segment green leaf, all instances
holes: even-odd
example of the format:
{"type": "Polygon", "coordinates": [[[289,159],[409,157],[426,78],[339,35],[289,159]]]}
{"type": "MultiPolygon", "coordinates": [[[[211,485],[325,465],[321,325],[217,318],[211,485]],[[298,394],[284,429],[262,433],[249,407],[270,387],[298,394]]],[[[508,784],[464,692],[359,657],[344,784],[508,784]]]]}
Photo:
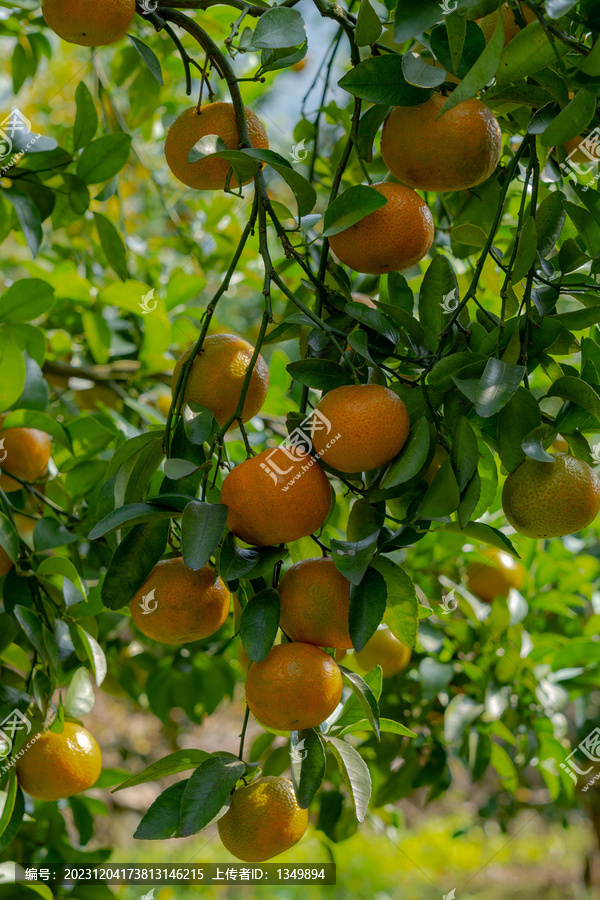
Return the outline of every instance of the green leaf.
{"type": "Polygon", "coordinates": [[[346,786],[352,798],[357,818],[359,822],[363,821],[367,811],[371,793],[371,778],[368,768],[356,749],[346,742],[331,736],[324,736],[336,759],[346,786]]]}
{"type": "Polygon", "coordinates": [[[60,520],[49,517],[43,517],[36,522],[33,534],[33,540],[35,549],[39,552],[53,549],[60,546],[64,546],[78,541],[78,537],[67,529],[60,520]]]}
{"type": "Polygon", "coordinates": [[[104,216],[98,213],[94,212],[94,219],[101,245],[109,263],[122,281],[126,281],[128,276],[127,267],[127,252],[123,239],[113,224],[104,216]]]}
{"type": "Polygon", "coordinates": [[[545,257],[553,251],[561,233],[566,217],[566,213],[563,206],[564,195],[559,191],[554,191],[547,196],[538,207],[535,217],[535,227],[537,235],[537,249],[541,256],[545,257]]]}
{"type": "Polygon", "coordinates": [[[522,449],[526,456],[541,462],[554,462],[554,457],[544,449],[544,444],[548,445],[552,440],[556,433],[553,429],[546,425],[542,425],[537,427],[524,437],[521,444],[522,449]]]}
{"type": "Polygon", "coordinates": [[[479,248],[483,248],[487,241],[487,237],[483,229],[476,225],[472,224],[461,224],[451,229],[451,235],[452,239],[459,243],[479,248]]]}
{"type": "Polygon", "coordinates": [[[418,603],[414,585],[410,577],[403,568],[385,557],[379,556],[373,560],[372,566],[383,575],[387,588],[387,603],[384,621],[397,639],[411,649],[415,648],[418,626],[418,603]]]}
{"type": "Polygon", "coordinates": [[[568,52],[568,46],[559,41],[551,41],[539,21],[536,20],[518,33],[503,50],[497,72],[497,84],[502,85],[517,82],[549,66],[553,68],[556,64],[557,55],[562,56],[568,52]]]}
{"type": "Polygon", "coordinates": [[[43,560],[38,567],[37,571],[38,575],[46,577],[53,575],[58,575],[69,579],[77,588],[81,596],[81,600],[86,600],[86,588],[77,570],[72,562],[64,557],[52,556],[43,560]]]}
{"type": "Polygon", "coordinates": [[[9,775],[8,783],[3,806],[2,813],[0,816],[0,837],[4,834],[11,820],[15,805],[17,795],[18,785],[15,768],[11,768],[9,775]]]}
{"type": "Polygon", "coordinates": [[[377,14],[368,0],[361,0],[361,2],[356,22],[355,35],[355,41],[358,46],[366,46],[372,44],[378,40],[382,32],[383,27],[377,14]]]}
{"type": "Polygon", "coordinates": [[[472,427],[465,417],[461,417],[453,433],[451,455],[452,468],[456,474],[459,489],[462,494],[468,483],[476,472],[479,459],[479,449],[476,435],[472,427]]]}
{"type": "Polygon", "coordinates": [[[15,529],[10,521],[4,514],[0,513],[0,546],[12,562],[16,563],[19,553],[19,537],[15,529]]]}
{"type": "Polygon", "coordinates": [[[184,771],[196,768],[211,756],[204,751],[197,749],[186,749],[174,752],[152,764],[120,784],[114,789],[112,793],[131,787],[184,771]]]}
{"type": "Polygon", "coordinates": [[[379,711],[379,707],[376,696],[366,681],[358,674],[340,666],[343,682],[346,686],[350,687],[355,697],[366,714],[368,720],[378,740],[380,739],[379,711]]]}
{"type": "Polygon", "coordinates": [[[181,836],[180,827],[181,805],[184,792],[187,785],[187,779],[167,787],[152,804],[141,820],[133,836],[137,840],[163,840],[181,836]]]}
{"type": "Polygon", "coordinates": [[[87,86],[84,82],[80,82],[75,92],[76,108],[76,113],[73,131],[73,150],[76,151],[87,145],[93,138],[96,132],[98,124],[98,118],[93,98],[87,86]]]}
{"type": "Polygon", "coordinates": [[[324,218],[324,228],[321,237],[329,237],[344,231],[375,210],[387,204],[387,198],[374,188],[363,185],[356,185],[349,188],[337,197],[326,210],[324,218]]]}
{"type": "Polygon", "coordinates": [[[213,414],[206,408],[192,401],[188,401],[184,406],[183,411],[184,430],[187,439],[192,444],[200,446],[208,439],[212,432],[214,421],[213,414]]]}
{"type": "Polygon", "coordinates": [[[352,383],[351,375],[338,364],[328,360],[308,358],[288,364],[286,368],[291,377],[300,383],[318,390],[329,390],[339,386],[352,383]]]}
{"type": "Polygon", "coordinates": [[[359,585],[370,563],[376,548],[379,531],[375,531],[374,533],[359,541],[343,541],[332,538],[331,543],[332,558],[336,567],[352,585],[359,585]]]}
{"type": "Polygon", "coordinates": [[[375,138],[382,124],[389,114],[391,107],[387,105],[376,105],[371,107],[361,116],[356,141],[357,152],[362,159],[369,163],[373,161],[373,145],[375,138]]]}
{"type": "Polygon", "coordinates": [[[13,92],[14,95],[18,94],[30,73],[30,68],[25,49],[21,43],[16,43],[11,58],[11,72],[13,92]]]}
{"type": "Polygon", "coordinates": [[[448,531],[462,535],[467,538],[471,538],[482,542],[508,552],[519,560],[520,556],[510,540],[499,530],[484,523],[476,522],[471,522],[465,527],[461,527],[456,521],[439,525],[434,531],[448,531]]]}
{"type": "Polygon", "coordinates": [[[391,320],[378,310],[372,309],[361,303],[352,302],[345,305],[344,311],[353,318],[370,329],[385,337],[394,345],[399,341],[399,334],[391,320]]]}
{"type": "Polygon", "coordinates": [[[419,509],[419,517],[429,519],[438,519],[449,515],[458,508],[460,501],[460,491],[449,457],[442,464],[427,492],[419,509]]]}
{"type": "MultiPolygon", "coordinates": [[[[386,718],[380,718],[379,722],[380,726],[380,731],[384,733],[390,733],[410,737],[416,737],[417,735],[405,726],[393,720],[386,718]]],[[[363,731],[369,731],[371,727],[368,719],[362,719],[345,726],[335,734],[340,737],[348,733],[353,733],[363,731]]]]}
{"type": "Polygon", "coordinates": [[[536,258],[537,248],[537,237],[535,221],[532,216],[528,216],[525,220],[518,242],[518,248],[516,257],[512,272],[512,284],[515,284],[527,275],[534,263],[536,258]]]}
{"type": "Polygon", "coordinates": [[[87,184],[96,184],[114,178],[127,162],[129,156],[131,143],[131,135],[123,133],[116,133],[99,137],[87,146],[83,151],[77,162],[77,175],[87,184]]]}
{"type": "Polygon", "coordinates": [[[551,18],[558,19],[567,13],[577,5],[578,0],[547,0],[546,5],[546,11],[551,18]]]}
{"type": "MultiPolygon", "coordinates": [[[[394,42],[400,44],[426,30],[440,21],[444,15],[440,0],[420,0],[414,3],[408,3],[404,0],[398,0],[395,11],[394,42]]],[[[467,5],[468,0],[451,0],[447,8],[459,9],[467,5]]]]}
{"type": "Polygon", "coordinates": [[[582,134],[594,118],[596,107],[596,98],[594,94],[584,90],[579,90],[571,101],[561,110],[547,127],[541,136],[541,143],[547,147],[564,144],[565,142],[582,134]]]}
{"type": "Polygon", "coordinates": [[[488,361],[481,377],[475,384],[471,393],[470,383],[459,379],[453,375],[453,379],[461,391],[465,392],[469,398],[474,401],[477,414],[485,418],[489,418],[501,410],[513,395],[521,383],[525,370],[523,366],[508,364],[492,356],[488,361]]]}
{"type": "Polygon", "coordinates": [[[290,732],[291,758],[291,774],[297,801],[299,806],[304,809],[308,808],[323,780],[326,766],[325,753],[322,740],[316,730],[310,729],[290,732]]]}
{"type": "Polygon", "coordinates": [[[502,16],[499,16],[496,28],[486,47],[460,83],[450,95],[441,110],[442,115],[462,102],[475,96],[495,76],[499,69],[504,45],[504,26],[502,16]]]}
{"type": "Polygon", "coordinates": [[[159,519],[170,518],[177,514],[172,510],[149,503],[148,502],[128,504],[113,511],[101,520],[89,533],[89,540],[95,540],[111,532],[127,527],[153,521],[159,519]]]}
{"type": "Polygon", "coordinates": [[[54,288],[47,282],[37,278],[23,278],[15,282],[3,292],[0,298],[0,323],[19,323],[28,322],[50,311],[55,303],[54,288]]]}
{"type": "Polygon", "coordinates": [[[432,90],[415,87],[407,82],[402,71],[402,56],[390,54],[366,59],[360,62],[341,78],[338,85],[354,96],[369,102],[390,106],[414,106],[425,102],[432,94],[432,90]]]}
{"type": "Polygon", "coordinates": [[[79,625],[76,625],[78,634],[84,646],[93,669],[96,683],[100,687],[107,673],[107,664],[104,652],[96,640],[79,625]]]}
{"type": "Polygon", "coordinates": [[[221,756],[210,756],[191,775],[184,790],[181,802],[181,836],[186,837],[201,831],[221,813],[222,816],[227,810],[230,802],[230,794],[236,783],[244,774],[246,766],[242,760],[221,756]]]}
{"type": "Polygon", "coordinates": [[[431,437],[427,419],[423,415],[412,428],[405,445],[399,455],[390,465],[381,481],[381,488],[390,488],[406,482],[418,474],[425,464],[429,450],[431,437]]]}
{"type": "Polygon", "coordinates": [[[38,615],[32,610],[26,607],[20,605],[16,605],[13,612],[19,624],[24,631],[32,646],[40,655],[44,659],[48,660],[48,654],[45,646],[43,632],[42,623],[38,615]]]}
{"type": "Polygon", "coordinates": [[[428,384],[433,390],[444,393],[454,388],[454,377],[462,381],[471,379],[476,376],[480,375],[484,368],[485,356],[469,352],[456,352],[448,355],[437,362],[433,367],[428,378],[428,384]]]}
{"type": "Polygon", "coordinates": [[[271,166],[283,178],[294,193],[298,207],[298,214],[301,218],[307,216],[315,206],[317,199],[317,195],[314,186],[282,156],[274,151],[249,148],[243,151],[247,155],[271,166]]]}
{"type": "Polygon", "coordinates": [[[589,385],[577,377],[571,376],[564,376],[553,383],[548,390],[548,396],[557,396],[564,400],[570,401],[586,410],[600,422],[600,397],[596,391],[589,385]]]}
{"type": "Polygon", "coordinates": [[[228,511],[226,506],[222,504],[213,504],[194,500],[189,503],[184,510],[181,523],[183,560],[187,567],[194,570],[202,569],[209,561],[220,541],[226,523],[228,511]]]}
{"type": "Polygon", "coordinates": [[[240,622],[240,635],[243,646],[251,660],[258,662],[267,656],[273,645],[278,631],[280,614],[280,602],[278,592],[273,588],[266,588],[251,598],[243,610],[240,622]]]}
{"type": "Polygon", "coordinates": [[[33,257],[37,256],[43,240],[42,220],[39,209],[30,196],[13,189],[14,190],[4,192],[4,196],[13,206],[30,251],[33,257]]]}
{"type": "Polygon", "coordinates": [[[427,63],[419,54],[413,51],[408,51],[402,58],[402,70],[405,80],[413,86],[428,89],[432,89],[438,87],[445,81],[447,76],[445,69],[437,67],[427,63]]]}
{"type": "Polygon", "coordinates": [[[520,385],[513,396],[499,413],[497,437],[498,441],[498,452],[502,463],[509,472],[513,472],[525,457],[521,444],[525,436],[540,424],[541,419],[539,405],[532,393],[520,385]]]}
{"type": "Polygon", "coordinates": [[[301,15],[297,10],[283,7],[275,7],[269,9],[261,15],[254,30],[252,38],[252,49],[286,48],[297,47],[306,41],[306,33],[304,21],[301,15]]]}
{"type": "Polygon", "coordinates": [[[117,610],[128,604],[136,592],[143,584],[153,568],[164,553],[169,533],[169,521],[165,519],[158,519],[133,527],[116,549],[102,583],[101,594],[102,601],[107,608],[117,610]]]}
{"type": "Polygon", "coordinates": [[[464,17],[457,15],[451,15],[445,18],[445,23],[434,28],[430,36],[432,52],[446,70],[461,78],[465,76],[481,55],[486,46],[486,40],[480,27],[473,21],[466,21],[464,17]]]}
{"type": "Polygon", "coordinates": [[[163,87],[164,83],[160,62],[151,48],[134,36],[127,34],[127,37],[137,51],[151,73],[158,83],[163,87]]]}
{"type": "Polygon", "coordinates": [[[430,264],[423,278],[419,296],[419,319],[425,331],[425,343],[429,349],[437,351],[439,344],[439,337],[451,313],[457,308],[459,299],[458,286],[455,273],[448,259],[441,254],[437,254],[430,264]]]}
{"type": "Polygon", "coordinates": [[[376,570],[368,567],[359,585],[351,585],[350,592],[349,623],[350,634],[353,646],[358,651],[362,650],[368,641],[372,637],[383,618],[386,607],[387,593],[386,585],[382,575],[376,570]]]}
{"type": "Polygon", "coordinates": [[[75,672],[72,678],[65,697],[64,706],[65,715],[72,718],[80,718],[88,714],[93,708],[95,700],[94,691],[86,668],[80,667],[75,672]]]}

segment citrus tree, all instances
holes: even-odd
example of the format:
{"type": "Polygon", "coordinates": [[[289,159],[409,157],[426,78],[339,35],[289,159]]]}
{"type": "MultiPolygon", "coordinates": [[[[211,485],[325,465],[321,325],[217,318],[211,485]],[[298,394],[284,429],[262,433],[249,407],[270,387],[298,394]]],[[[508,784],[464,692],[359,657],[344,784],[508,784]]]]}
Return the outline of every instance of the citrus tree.
{"type": "Polygon", "coordinates": [[[3,806],[0,839],[4,861],[84,860],[102,802],[88,787],[120,789],[179,774],[142,817],[134,837],[153,841],[189,836],[217,822],[223,845],[241,860],[268,860],[302,839],[310,810],[327,846],[351,835],[370,808],[390,818],[395,802],[424,787],[432,800],[451,786],[450,757],[460,759],[474,780],[498,778],[481,815],[507,823],[538,786],[546,799],[538,807],[552,817],[581,803],[600,832],[600,811],[585,776],[600,759],[594,734],[600,673],[597,535],[600,404],[599,200],[596,185],[600,14],[593,0],[498,4],[497,0],[331,3],[302,4],[199,0],[81,2],[0,0],[0,32],[17,99],[1,128],[0,226],[6,287],[0,298],[1,516],[3,806]],[[243,680],[247,704],[238,748],[178,750],[146,767],[100,770],[100,747],[82,723],[95,701],[88,671],[98,686],[148,710],[173,735],[211,715],[243,680]],[[311,45],[311,28],[329,37],[304,103],[290,87],[311,45]],[[293,95],[295,129],[282,139],[269,113],[269,91],[293,95]],[[81,845],[70,846],[60,809],[71,809],[81,845]],[[263,727],[249,747],[245,739],[250,715],[263,727]],[[568,762],[584,739],[587,754],[568,762]]]}

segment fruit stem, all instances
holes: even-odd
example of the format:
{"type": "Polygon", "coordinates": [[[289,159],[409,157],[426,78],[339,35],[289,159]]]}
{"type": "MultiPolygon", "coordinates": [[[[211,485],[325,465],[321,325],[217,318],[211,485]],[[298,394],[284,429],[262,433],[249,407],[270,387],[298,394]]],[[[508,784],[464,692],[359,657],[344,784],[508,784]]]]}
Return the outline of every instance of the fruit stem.
{"type": "Polygon", "coordinates": [[[242,761],[244,761],[243,758],[244,747],[246,732],[249,719],[250,710],[247,704],[246,705],[244,719],[242,729],[240,736],[240,745],[238,754],[238,758],[242,761]]]}

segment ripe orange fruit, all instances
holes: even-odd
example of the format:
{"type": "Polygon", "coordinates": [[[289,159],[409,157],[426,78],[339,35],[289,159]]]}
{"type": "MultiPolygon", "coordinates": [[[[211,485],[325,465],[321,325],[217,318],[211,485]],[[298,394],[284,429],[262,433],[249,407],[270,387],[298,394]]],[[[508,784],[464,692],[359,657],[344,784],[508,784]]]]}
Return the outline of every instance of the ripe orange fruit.
{"type": "Polygon", "coordinates": [[[368,672],[376,665],[381,665],[383,677],[391,677],[407,667],[411,657],[411,650],[394,636],[386,625],[380,625],[363,649],[363,650],[354,654],[354,658],[359,666],[364,672],[368,672]]]}
{"type": "Polygon", "coordinates": [[[521,534],[536,539],[557,537],[571,534],[584,528],[592,522],[600,509],[600,480],[593,469],[585,462],[565,453],[554,454],[554,463],[542,462],[528,458],[519,465],[517,469],[508,475],[503,488],[502,503],[505,514],[510,524],[521,534]]]}
{"type": "Polygon", "coordinates": [[[418,189],[440,192],[461,190],[475,186],[486,180],[494,172],[500,157],[502,136],[499,124],[491,111],[480,100],[472,99],[463,102],[437,118],[446,98],[440,94],[435,94],[424,103],[410,107],[395,107],[385,121],[381,138],[381,151],[383,159],[391,173],[402,183],[418,189]]]}
{"type": "Polygon", "coordinates": [[[0,577],[4,576],[11,569],[13,565],[12,561],[4,549],[0,546],[0,577]]]}
{"type": "Polygon", "coordinates": [[[292,459],[285,450],[278,447],[246,460],[229,472],[223,483],[220,501],[229,508],[227,525],[231,532],[249,544],[263,546],[290,542],[311,534],[322,526],[328,514],[331,502],[331,491],[327,477],[311,455],[299,452],[292,459]]]}
{"type": "MultiPolygon", "coordinates": [[[[175,119],[168,132],[165,143],[165,153],[167,164],[175,176],[187,186],[200,190],[221,190],[225,188],[231,165],[227,160],[219,158],[205,158],[192,163],[188,162],[189,153],[195,144],[205,135],[218,135],[224,142],[228,150],[237,150],[239,146],[239,135],[233,105],[225,102],[214,102],[201,107],[199,112],[195,106],[186,110],[175,119]]],[[[260,149],[268,149],[269,145],[267,134],[258,117],[249,109],[245,107],[248,129],[253,147],[260,149]]],[[[230,188],[240,187],[237,178],[233,174],[230,181],[230,188]]],[[[254,179],[250,178],[242,183],[246,184],[254,179]]]]}
{"type": "Polygon", "coordinates": [[[331,424],[330,433],[318,429],[313,436],[314,450],[326,464],[341,472],[351,473],[369,471],[387,463],[397,455],[404,445],[408,435],[410,426],[408,414],[405,404],[395,393],[385,386],[376,384],[339,386],[323,396],[316,408],[331,424]]]}
{"type": "Polygon", "coordinates": [[[296,799],[292,782],[282,777],[266,776],[232,792],[230,808],[218,822],[218,829],[221,840],[226,849],[240,860],[251,862],[266,861],[292,847],[304,836],[308,823],[308,810],[300,808],[296,799]]]}
{"type": "Polygon", "coordinates": [[[42,0],[42,13],[47,24],[55,33],[65,41],[83,46],[93,47],[111,44],[121,39],[126,33],[134,17],[135,11],[135,0],[102,0],[101,4],[90,0],[42,0]]]}
{"type": "Polygon", "coordinates": [[[565,142],[564,149],[567,155],[574,163],[591,165],[598,164],[598,157],[592,158],[583,149],[581,145],[587,139],[587,135],[582,134],[565,142]]]}
{"type": "Polygon", "coordinates": [[[95,739],[89,731],[77,723],[65,721],[62,733],[42,732],[15,765],[19,783],[23,790],[36,800],[53,801],[68,797],[92,787],[99,777],[102,767],[102,758],[100,749],[95,739]]]}
{"type": "Polygon", "coordinates": [[[387,203],[348,228],[329,238],[331,248],[341,262],[358,272],[378,275],[411,267],[425,256],[433,244],[434,230],[433,216],[426,203],[409,187],[388,182],[371,185],[387,198],[387,203]]]}
{"type": "Polygon", "coordinates": [[[158,562],[144,583],[130,601],[130,611],[134,622],[146,636],[162,643],[177,644],[200,640],[213,634],[225,623],[230,607],[230,595],[224,583],[209,564],[197,572],[187,567],[181,557],[158,562]]]}
{"type": "Polygon", "coordinates": [[[507,597],[511,588],[521,590],[525,577],[525,569],[519,561],[506,552],[492,548],[485,548],[480,553],[492,562],[489,564],[475,561],[470,564],[467,571],[468,583],[470,591],[481,599],[490,603],[498,596],[507,597]]]}
{"type": "MultiPolygon", "coordinates": [[[[192,401],[209,409],[222,427],[234,413],[241,395],[242,388],[255,348],[239,336],[230,334],[216,334],[205,337],[202,352],[194,359],[189,373],[183,402],[192,401]]],[[[252,373],[242,412],[243,423],[248,421],[259,412],[265,400],[269,384],[269,372],[265,360],[259,354],[252,373]]],[[[173,374],[171,387],[174,395],[181,367],[192,351],[191,346],[177,360],[173,374]]]]}
{"type": "Polygon", "coordinates": [[[19,427],[0,430],[0,447],[6,452],[6,456],[0,452],[0,456],[5,458],[0,464],[2,471],[0,475],[0,486],[6,493],[21,490],[21,484],[7,474],[9,472],[29,483],[36,481],[44,475],[51,455],[51,443],[49,435],[45,432],[32,428],[19,427]]]}
{"type": "MultiPolygon", "coordinates": [[[[521,30],[520,26],[516,23],[514,13],[509,5],[506,3],[501,7],[501,12],[504,25],[504,46],[506,47],[521,30]]],[[[484,34],[486,42],[488,44],[498,24],[498,10],[496,10],[479,20],[478,23],[484,34]]],[[[527,24],[537,20],[537,17],[533,11],[525,6],[520,6],[520,10],[524,19],[527,24]]]]}
{"type": "Polygon", "coordinates": [[[293,642],[274,646],[264,659],[251,665],[246,676],[246,700],[251,711],[260,723],[269,728],[282,731],[295,731],[318,726],[331,714],[340,701],[342,690],[342,676],[337,663],[325,652],[313,644],[293,642]]]}
{"type": "Polygon", "coordinates": [[[302,560],[291,567],[281,578],[278,589],[281,603],[280,627],[292,640],[330,648],[349,649],[353,647],[349,632],[349,613],[350,583],[337,569],[331,557],[322,557],[302,560]]]}

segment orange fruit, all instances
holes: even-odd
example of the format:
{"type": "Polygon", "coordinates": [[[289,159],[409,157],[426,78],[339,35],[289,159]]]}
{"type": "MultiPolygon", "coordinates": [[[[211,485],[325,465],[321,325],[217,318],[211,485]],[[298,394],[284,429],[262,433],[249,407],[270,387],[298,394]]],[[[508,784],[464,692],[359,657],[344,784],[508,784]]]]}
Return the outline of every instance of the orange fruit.
{"type": "Polygon", "coordinates": [[[505,515],[509,522],[520,534],[536,539],[551,538],[571,534],[584,528],[594,520],[600,509],[600,480],[593,469],[585,462],[565,453],[553,454],[554,462],[543,462],[528,458],[509,474],[503,487],[502,502],[505,515]]]}
{"type": "Polygon", "coordinates": [[[472,99],[460,103],[437,119],[446,98],[440,94],[435,94],[424,103],[410,107],[395,107],[385,121],[381,138],[381,151],[383,159],[391,173],[402,183],[421,190],[441,192],[462,190],[480,184],[494,172],[500,157],[502,136],[499,124],[491,111],[480,100],[472,99]]]}
{"type": "Polygon", "coordinates": [[[341,472],[350,473],[368,471],[386,464],[396,456],[405,444],[410,428],[409,418],[405,404],[395,393],[385,386],[376,384],[339,386],[323,396],[315,409],[332,424],[330,431],[316,430],[312,438],[315,451],[326,464],[341,472]]]}
{"type": "Polygon", "coordinates": [[[0,486],[6,493],[20,490],[22,485],[6,473],[9,472],[29,483],[37,481],[45,474],[47,466],[51,453],[51,443],[49,435],[45,432],[32,428],[19,427],[0,430],[0,460],[4,457],[0,465],[2,471],[0,475],[0,486]],[[5,450],[6,456],[2,453],[1,449],[5,450]]]}
{"type": "Polygon", "coordinates": [[[411,657],[411,650],[394,636],[386,625],[379,625],[378,628],[362,650],[354,654],[354,658],[361,669],[366,673],[377,665],[381,665],[383,677],[391,677],[407,667],[411,657]]]}
{"type": "Polygon", "coordinates": [[[93,47],[111,44],[121,39],[126,33],[133,20],[135,12],[135,0],[102,0],[101,4],[92,0],[42,0],[42,13],[47,24],[57,35],[67,42],[84,46],[93,47]]]}
{"type": "Polygon", "coordinates": [[[4,549],[0,546],[0,577],[4,576],[11,569],[13,565],[12,561],[4,549]]]}
{"type": "Polygon", "coordinates": [[[245,786],[239,788],[232,793],[229,809],[218,822],[218,830],[222,843],[229,852],[240,860],[251,862],[260,862],[270,859],[295,845],[304,836],[308,823],[308,810],[300,808],[297,802],[292,782],[282,777],[266,776],[245,786]]]}
{"type": "Polygon", "coordinates": [[[297,71],[297,72],[301,71],[306,67],[307,63],[307,58],[305,57],[300,60],[291,66],[292,71],[297,71]]]}
{"type": "Polygon", "coordinates": [[[177,644],[200,640],[213,634],[225,623],[230,607],[230,595],[224,583],[211,566],[207,565],[198,571],[188,568],[181,558],[159,561],[129,603],[132,620],[146,636],[162,643],[177,644]]]}
{"type": "Polygon", "coordinates": [[[331,557],[321,557],[302,560],[291,567],[282,577],[278,587],[281,604],[280,627],[292,640],[330,648],[349,649],[353,647],[349,632],[349,614],[350,582],[338,571],[331,557]]]}
{"type": "Polygon", "coordinates": [[[388,199],[386,203],[343,231],[331,236],[329,240],[331,248],[340,261],[358,272],[379,275],[413,266],[427,254],[433,242],[434,232],[433,218],[428,206],[413,190],[403,185],[385,182],[371,186],[388,199]]]}
{"type": "MultiPolygon", "coordinates": [[[[227,160],[219,158],[205,158],[192,163],[188,162],[189,153],[195,144],[203,137],[209,135],[218,135],[224,142],[228,150],[237,150],[239,146],[239,136],[233,104],[224,102],[215,102],[202,106],[199,111],[195,106],[186,110],[175,119],[167,134],[165,144],[165,153],[167,164],[175,176],[187,186],[200,190],[224,190],[231,165],[227,160]]],[[[249,109],[245,107],[248,129],[253,147],[260,149],[268,149],[269,145],[267,134],[258,117],[249,109]]],[[[233,174],[230,180],[230,188],[239,187],[239,182],[233,174]]],[[[254,179],[248,178],[242,184],[246,184],[254,179]]]]}
{"type": "Polygon", "coordinates": [[[281,731],[295,731],[319,726],[339,704],[342,692],[342,676],[337,663],[325,652],[313,644],[293,642],[274,646],[264,659],[251,665],[246,676],[246,702],[257,720],[266,727],[281,731]]]}
{"type": "Polygon", "coordinates": [[[21,788],[35,800],[54,801],[74,795],[93,786],[101,773],[102,765],[101,751],[95,739],[89,731],[76,722],[65,721],[62,733],[47,731],[39,734],[30,739],[30,746],[16,764],[17,777],[21,788]]]}
{"type": "Polygon", "coordinates": [[[490,603],[498,596],[507,597],[511,588],[521,590],[525,577],[525,570],[521,563],[505,551],[498,550],[494,548],[484,548],[481,553],[491,564],[476,562],[470,564],[467,571],[468,583],[470,591],[481,599],[490,603]]]}
{"type": "Polygon", "coordinates": [[[311,455],[300,452],[289,455],[290,451],[278,447],[246,460],[229,472],[223,483],[220,500],[229,509],[227,525],[231,532],[249,544],[260,546],[288,543],[313,533],[322,526],[328,514],[331,503],[331,491],[327,477],[311,455]]]}
{"type": "MultiPolygon", "coordinates": [[[[506,47],[521,30],[520,26],[516,23],[514,13],[509,5],[506,3],[501,7],[501,12],[504,25],[504,46],[506,47]]],[[[483,31],[487,44],[494,33],[498,23],[498,9],[478,21],[479,26],[483,31]]],[[[520,11],[527,24],[537,20],[537,17],[533,11],[527,7],[520,6],[520,11]]]]}
{"type": "Polygon", "coordinates": [[[598,157],[597,155],[593,158],[582,149],[582,143],[587,140],[588,135],[582,134],[565,142],[564,149],[567,155],[574,163],[592,165],[598,164],[598,157]]]}
{"type": "MultiPolygon", "coordinates": [[[[214,334],[206,337],[201,351],[195,358],[190,369],[183,402],[192,401],[209,409],[222,427],[234,413],[241,395],[243,385],[255,348],[239,336],[230,334],[214,334]]],[[[265,360],[259,354],[252,373],[242,412],[242,422],[247,422],[260,411],[267,394],[269,383],[269,372],[265,360]]],[[[178,378],[183,364],[193,350],[191,346],[177,360],[172,378],[172,392],[175,393],[178,378]]]]}

